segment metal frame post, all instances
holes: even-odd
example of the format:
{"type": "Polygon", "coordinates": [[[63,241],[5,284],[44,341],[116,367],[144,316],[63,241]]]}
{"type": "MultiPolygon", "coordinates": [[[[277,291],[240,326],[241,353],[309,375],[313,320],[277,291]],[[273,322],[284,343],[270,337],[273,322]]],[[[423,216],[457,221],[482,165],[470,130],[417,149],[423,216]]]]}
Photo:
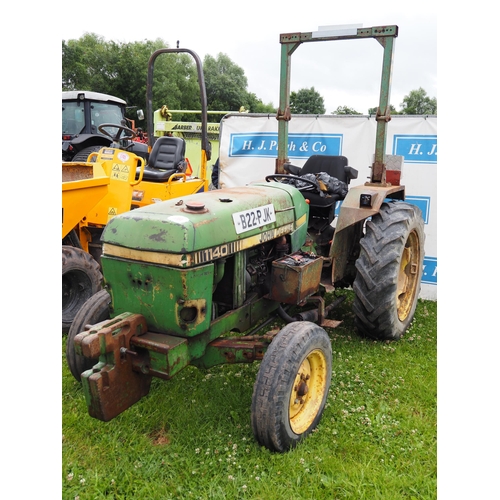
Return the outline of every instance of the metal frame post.
{"type": "Polygon", "coordinates": [[[372,166],[371,184],[385,184],[385,149],[387,133],[387,124],[390,120],[390,93],[392,70],[392,64],[395,39],[398,35],[398,27],[394,25],[363,28],[345,28],[303,33],[299,32],[280,35],[281,51],[280,84],[280,102],[277,114],[278,126],[278,157],[276,161],[275,174],[284,174],[283,166],[288,160],[288,123],[291,119],[290,104],[291,56],[301,43],[310,42],[340,40],[374,38],[383,46],[384,50],[379,105],[376,116],[377,126],[375,153],[375,160],[372,166]]]}

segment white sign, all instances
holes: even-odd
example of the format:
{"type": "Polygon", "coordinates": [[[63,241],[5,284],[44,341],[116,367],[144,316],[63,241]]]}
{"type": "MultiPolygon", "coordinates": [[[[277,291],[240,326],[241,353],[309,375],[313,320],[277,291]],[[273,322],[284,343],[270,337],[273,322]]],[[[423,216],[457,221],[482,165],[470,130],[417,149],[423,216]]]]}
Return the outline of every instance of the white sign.
{"type": "MultiPolygon", "coordinates": [[[[421,208],[424,219],[426,239],[421,298],[433,300],[437,299],[437,140],[437,116],[394,115],[387,125],[386,154],[404,157],[400,183],[405,186],[405,200],[421,208]]],[[[350,186],[362,185],[369,180],[375,147],[377,123],[374,116],[320,115],[293,115],[289,124],[287,156],[291,164],[301,167],[312,154],[341,155],[348,157],[349,165],[358,171],[357,179],[352,180],[350,186]]],[[[250,114],[228,114],[221,121],[219,160],[219,187],[237,187],[265,181],[265,177],[275,173],[278,139],[278,123],[274,115],[250,114]]]]}

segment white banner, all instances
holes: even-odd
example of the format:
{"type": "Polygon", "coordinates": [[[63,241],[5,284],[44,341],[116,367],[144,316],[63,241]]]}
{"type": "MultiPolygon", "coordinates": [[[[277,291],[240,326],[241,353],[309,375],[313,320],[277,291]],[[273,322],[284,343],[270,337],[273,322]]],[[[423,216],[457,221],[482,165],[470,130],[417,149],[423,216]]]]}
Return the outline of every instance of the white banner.
{"type": "MultiPolygon", "coordinates": [[[[437,181],[437,116],[394,115],[388,125],[388,133],[386,145],[386,154],[403,156],[404,162],[400,183],[405,186],[406,200],[420,207],[424,216],[426,237],[425,248],[424,273],[420,298],[437,300],[437,215],[436,211],[437,181]]],[[[316,154],[341,155],[348,157],[350,166],[358,170],[358,179],[351,181],[351,185],[363,184],[369,180],[375,149],[376,125],[375,117],[338,115],[294,115],[289,123],[288,158],[293,165],[302,166],[310,155],[316,154]]],[[[219,187],[236,187],[264,181],[266,176],[274,173],[277,155],[278,123],[274,115],[250,114],[231,114],[225,116],[221,122],[219,153],[219,187]]]]}

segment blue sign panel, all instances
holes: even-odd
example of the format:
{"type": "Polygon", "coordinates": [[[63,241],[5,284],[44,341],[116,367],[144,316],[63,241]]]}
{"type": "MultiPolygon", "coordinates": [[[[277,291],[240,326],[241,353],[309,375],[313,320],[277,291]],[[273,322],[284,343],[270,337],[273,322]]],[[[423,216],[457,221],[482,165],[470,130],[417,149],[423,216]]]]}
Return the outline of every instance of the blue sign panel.
{"type": "Polygon", "coordinates": [[[406,163],[425,163],[432,164],[437,163],[437,135],[395,135],[393,142],[393,154],[403,156],[406,163]]]}
{"type": "Polygon", "coordinates": [[[406,196],[405,201],[420,208],[422,212],[423,219],[425,224],[428,224],[429,219],[430,207],[430,197],[418,196],[406,196]]]}
{"type": "Polygon", "coordinates": [[[430,284],[435,285],[437,284],[437,258],[433,257],[429,257],[425,256],[424,259],[424,266],[422,278],[422,283],[430,284]]]}
{"type": "MultiPolygon", "coordinates": [[[[343,134],[288,134],[288,157],[296,159],[305,159],[314,154],[335,155],[341,155],[343,134]]],[[[230,134],[229,157],[259,157],[263,158],[267,157],[276,158],[278,151],[278,133],[260,133],[230,134]]]]}

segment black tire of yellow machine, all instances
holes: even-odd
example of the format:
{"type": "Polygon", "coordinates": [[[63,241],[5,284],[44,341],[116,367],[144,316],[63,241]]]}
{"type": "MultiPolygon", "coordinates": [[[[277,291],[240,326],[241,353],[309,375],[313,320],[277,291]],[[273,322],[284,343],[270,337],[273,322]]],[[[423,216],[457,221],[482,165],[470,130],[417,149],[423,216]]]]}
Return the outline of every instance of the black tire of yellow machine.
{"type": "Polygon", "coordinates": [[[353,306],[358,330],[362,335],[381,340],[399,340],[410,325],[415,313],[419,295],[423,270],[425,232],[421,209],[408,203],[398,201],[383,204],[379,212],[366,223],[366,232],[360,243],[361,247],[360,254],[356,262],[356,277],[353,284],[355,295],[353,306]]]}
{"type": "Polygon", "coordinates": [[[99,265],[93,257],[82,249],[66,245],[62,245],[62,332],[67,333],[78,311],[89,298],[101,289],[102,281],[102,276],[99,265]]]}
{"type": "Polygon", "coordinates": [[[87,325],[93,325],[106,320],[110,317],[109,311],[110,297],[109,293],[104,289],[99,291],[87,300],[75,317],[68,334],[66,349],[66,359],[70,370],[73,376],[77,381],[81,381],[81,374],[95,365],[98,360],[91,360],[79,355],[75,351],[75,337],[80,333],[85,331],[87,325]]]}
{"type": "Polygon", "coordinates": [[[306,321],[297,321],[286,325],[275,337],[264,356],[254,386],[251,410],[252,429],[257,442],[272,451],[284,452],[294,447],[312,431],[319,423],[325,406],[331,381],[332,365],[332,355],[331,342],[325,330],[316,324],[306,321]]]}
{"type": "Polygon", "coordinates": [[[106,146],[100,145],[97,146],[91,146],[83,149],[79,152],[75,154],[75,155],[72,159],[73,162],[87,162],[88,157],[91,153],[96,152],[106,146]]]}

